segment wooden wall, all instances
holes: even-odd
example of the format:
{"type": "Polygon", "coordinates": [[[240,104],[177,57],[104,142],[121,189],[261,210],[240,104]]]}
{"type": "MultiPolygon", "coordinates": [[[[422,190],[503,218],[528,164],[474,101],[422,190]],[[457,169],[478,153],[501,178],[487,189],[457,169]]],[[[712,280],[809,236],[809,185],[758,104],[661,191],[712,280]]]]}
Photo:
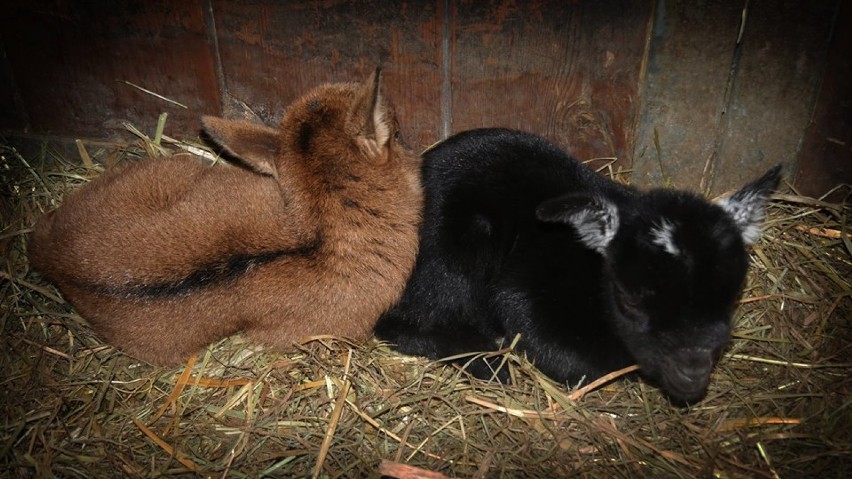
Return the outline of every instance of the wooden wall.
{"type": "Polygon", "coordinates": [[[849,0],[826,0],[814,2],[753,0],[692,2],[676,0],[614,1],[508,0],[356,1],[194,0],[10,0],[0,10],[0,128],[8,134],[31,133],[71,138],[112,138],[126,134],[122,121],[151,132],[161,111],[170,113],[166,134],[178,137],[196,136],[200,114],[214,114],[275,124],[291,100],[321,82],[361,80],[375,65],[383,65],[386,91],[396,104],[406,140],[414,150],[425,147],[455,131],[484,126],[516,127],[542,134],[584,159],[618,159],[615,167],[634,168],[634,183],[649,185],[671,184],[713,194],[733,187],[771,165],[783,161],[789,174],[801,173],[802,188],[815,196],[840,181],[852,181],[851,129],[837,131],[835,118],[850,113],[833,101],[849,92],[841,84],[849,68],[836,65],[849,55],[849,0]],[[162,95],[182,106],[144,92],[130,83],[162,95]]]}

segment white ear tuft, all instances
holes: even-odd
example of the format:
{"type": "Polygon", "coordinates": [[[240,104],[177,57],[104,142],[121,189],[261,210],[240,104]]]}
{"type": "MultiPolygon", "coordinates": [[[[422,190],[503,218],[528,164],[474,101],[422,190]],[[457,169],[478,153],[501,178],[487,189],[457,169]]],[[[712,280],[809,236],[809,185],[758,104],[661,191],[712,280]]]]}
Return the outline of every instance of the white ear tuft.
{"type": "Polygon", "coordinates": [[[680,255],[680,249],[677,245],[674,239],[675,225],[664,218],[663,218],[658,226],[653,227],[650,232],[651,238],[651,242],[656,245],[662,247],[664,251],[674,256],[680,255]]]}
{"type": "Polygon", "coordinates": [[[765,213],[765,206],[770,196],[777,186],[780,180],[780,164],[771,169],[759,179],[745,186],[741,189],[718,203],[728,214],[739,227],[743,241],[747,244],[754,244],[759,239],[761,232],[761,226],[765,213]]]}
{"type": "Polygon", "coordinates": [[[619,225],[619,216],[617,206],[609,200],[599,197],[569,195],[545,201],[539,205],[536,211],[537,217],[542,221],[566,223],[571,225],[576,229],[579,240],[589,248],[603,254],[610,243],[617,233],[619,225]]]}
{"type": "Polygon", "coordinates": [[[759,239],[761,232],[761,224],[764,216],[762,204],[756,196],[750,194],[737,197],[733,196],[724,199],[719,204],[731,217],[740,229],[743,241],[747,244],[753,244],[759,239]]]}

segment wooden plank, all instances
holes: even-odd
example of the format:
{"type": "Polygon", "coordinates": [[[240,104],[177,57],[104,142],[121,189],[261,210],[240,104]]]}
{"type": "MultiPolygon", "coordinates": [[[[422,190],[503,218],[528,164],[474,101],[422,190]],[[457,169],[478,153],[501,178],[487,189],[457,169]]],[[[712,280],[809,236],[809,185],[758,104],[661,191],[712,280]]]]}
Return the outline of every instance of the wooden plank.
{"type": "Polygon", "coordinates": [[[643,95],[643,104],[638,129],[632,180],[634,184],[645,186],[659,186],[666,185],[699,191],[709,184],[707,165],[713,158],[716,150],[721,120],[725,106],[725,98],[744,2],[667,0],[658,2],[651,42],[643,95]]]}
{"type": "Polygon", "coordinates": [[[759,175],[774,164],[783,163],[787,174],[792,174],[805,129],[810,123],[818,89],[825,70],[831,28],[838,3],[834,1],[809,2],[762,0],[752,0],[741,44],[742,52],[731,95],[731,104],[727,111],[711,192],[715,194],[740,186],[743,182],[759,175]]]}
{"type": "Polygon", "coordinates": [[[439,139],[440,123],[440,47],[443,19],[442,0],[397,3],[374,0],[354,2],[273,2],[262,0],[227,1],[214,0],[213,7],[227,93],[225,100],[226,116],[256,117],[266,124],[277,124],[288,104],[314,87],[326,82],[362,81],[375,66],[383,65],[385,91],[396,106],[404,139],[416,151],[439,139]]]}
{"type": "Polygon", "coordinates": [[[4,22],[4,40],[21,96],[26,105],[33,131],[57,135],[103,138],[124,132],[120,121],[129,121],[143,131],[153,133],[159,113],[166,112],[170,114],[166,129],[171,136],[193,136],[198,132],[200,114],[219,114],[218,88],[213,66],[212,52],[207,40],[200,0],[124,0],[107,4],[77,0],[65,2],[16,0],[5,4],[0,9],[4,22]],[[186,105],[185,109],[129,86],[124,81],[130,82],[186,105]]]}
{"type": "MultiPolygon", "coordinates": [[[[803,146],[798,157],[798,167],[795,178],[795,185],[799,192],[805,195],[821,197],[840,184],[852,185],[852,116],[849,109],[852,104],[852,89],[849,82],[852,77],[852,55],[850,51],[852,44],[852,1],[846,0],[842,4],[836,18],[836,23],[832,29],[834,35],[830,46],[827,67],[814,113],[813,122],[807,130],[803,146]]],[[[838,190],[827,199],[831,201],[842,201],[849,193],[848,189],[838,190]]]]}
{"type": "Polygon", "coordinates": [[[652,9],[650,2],[565,2],[561,1],[515,2],[510,0],[472,1],[459,0],[452,13],[452,130],[457,131],[479,127],[511,127],[538,133],[565,147],[581,159],[617,157],[623,166],[629,166],[633,146],[633,127],[637,111],[636,100],[646,35],[652,9]]]}

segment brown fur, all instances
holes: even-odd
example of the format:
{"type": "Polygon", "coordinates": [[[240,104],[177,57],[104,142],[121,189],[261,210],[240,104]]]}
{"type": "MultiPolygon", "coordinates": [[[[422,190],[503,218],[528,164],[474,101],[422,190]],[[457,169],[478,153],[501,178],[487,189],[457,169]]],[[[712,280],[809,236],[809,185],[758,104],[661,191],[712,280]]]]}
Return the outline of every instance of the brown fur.
{"type": "Polygon", "coordinates": [[[397,300],[410,273],[416,254],[422,199],[418,159],[406,152],[397,140],[394,112],[381,95],[378,71],[364,84],[330,84],[318,88],[292,104],[278,129],[208,117],[203,119],[206,135],[242,166],[208,165],[188,157],[171,157],[126,163],[104,173],[39,221],[31,238],[29,252],[32,266],[59,286],[65,296],[105,339],[136,357],[158,364],[176,364],[211,342],[242,330],[256,341],[284,350],[310,335],[331,334],[359,339],[369,336],[376,319],[397,300]]]}

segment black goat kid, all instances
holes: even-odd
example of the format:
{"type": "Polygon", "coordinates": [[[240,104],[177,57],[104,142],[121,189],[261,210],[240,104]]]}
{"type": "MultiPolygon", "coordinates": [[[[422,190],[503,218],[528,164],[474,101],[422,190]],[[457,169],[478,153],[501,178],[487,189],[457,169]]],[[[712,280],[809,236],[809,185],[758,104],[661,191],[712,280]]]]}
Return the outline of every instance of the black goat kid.
{"type": "MultiPolygon", "coordinates": [[[[468,352],[489,351],[521,334],[517,347],[545,374],[560,382],[586,381],[637,362],[642,375],[659,385],[677,403],[691,403],[704,397],[712,369],[730,338],[732,314],[740,296],[749,261],[745,247],[758,239],[766,201],[779,182],[780,166],[716,205],[684,191],[657,189],[643,193],[598,175],[553,145],[534,135],[503,129],[481,129],[455,135],[426,153],[422,162],[426,202],[416,266],[400,302],[380,319],[375,332],[402,352],[437,359],[468,352]]],[[[467,368],[477,377],[492,377],[492,362],[476,359],[467,368]]]]}

